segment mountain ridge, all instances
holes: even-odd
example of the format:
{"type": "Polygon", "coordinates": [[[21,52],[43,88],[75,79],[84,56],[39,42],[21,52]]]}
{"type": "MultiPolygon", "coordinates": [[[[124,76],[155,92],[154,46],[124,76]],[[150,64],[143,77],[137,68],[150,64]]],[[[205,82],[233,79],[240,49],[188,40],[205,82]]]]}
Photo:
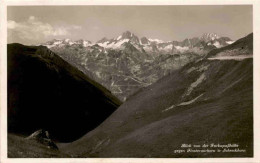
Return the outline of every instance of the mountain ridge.
{"type": "Polygon", "coordinates": [[[40,128],[48,130],[55,139],[62,142],[68,142],[77,139],[90,130],[94,128],[116,109],[122,103],[119,99],[112,95],[110,91],[90,78],[44,46],[26,46],[19,44],[7,44],[8,60],[8,132],[25,134],[29,134],[40,128]],[[74,127],[82,124],[86,124],[80,128],[74,127]]]}
{"type": "MultiPolygon", "coordinates": [[[[190,39],[187,38],[182,41],[164,41],[157,39],[151,39],[146,37],[142,37],[139,39],[136,35],[129,31],[124,32],[115,38],[109,39],[105,37],[93,43],[91,41],[85,40],[83,41],[87,42],[83,45],[84,47],[91,46],[97,44],[105,48],[109,48],[116,49],[120,48],[121,45],[126,42],[130,42],[136,45],[142,46],[147,52],[155,52],[158,50],[154,50],[154,46],[151,45],[151,44],[162,47],[171,45],[172,46],[170,50],[166,49],[162,49],[168,52],[171,52],[174,48],[176,52],[181,52],[183,51],[178,51],[181,47],[187,50],[190,48],[196,47],[198,42],[204,42],[213,46],[216,48],[222,47],[227,45],[233,43],[231,39],[227,37],[221,37],[214,33],[204,33],[200,38],[198,37],[194,37],[190,39]]],[[[46,46],[49,48],[56,46],[63,46],[67,44],[72,45],[74,44],[77,45],[79,41],[68,41],[68,39],[58,40],[53,39],[55,40],[51,41],[41,44],[46,46]]]]}

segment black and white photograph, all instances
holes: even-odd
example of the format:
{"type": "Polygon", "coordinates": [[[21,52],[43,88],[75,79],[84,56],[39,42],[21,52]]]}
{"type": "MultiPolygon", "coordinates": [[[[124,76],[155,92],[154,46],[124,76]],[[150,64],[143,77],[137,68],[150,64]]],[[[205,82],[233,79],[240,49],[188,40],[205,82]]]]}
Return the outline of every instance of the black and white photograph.
{"type": "Polygon", "coordinates": [[[260,144],[256,142],[255,129],[254,84],[255,44],[253,4],[179,5],[170,4],[146,5],[136,3],[135,5],[119,5],[112,3],[108,5],[45,5],[6,5],[6,15],[5,26],[6,36],[4,47],[6,51],[4,59],[6,74],[6,108],[0,108],[5,111],[6,124],[6,137],[1,136],[1,142],[5,138],[7,160],[23,158],[79,158],[83,159],[96,158],[128,158],[213,158],[245,158],[252,159],[257,156],[254,146],[260,144]]]}

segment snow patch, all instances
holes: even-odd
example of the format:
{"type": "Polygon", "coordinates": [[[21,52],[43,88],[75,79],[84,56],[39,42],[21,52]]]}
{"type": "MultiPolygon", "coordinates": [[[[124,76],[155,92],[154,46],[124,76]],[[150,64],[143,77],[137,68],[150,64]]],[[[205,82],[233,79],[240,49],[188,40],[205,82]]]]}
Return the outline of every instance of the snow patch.
{"type": "Polygon", "coordinates": [[[226,41],[227,44],[231,44],[235,42],[236,41],[226,41]]]}
{"type": "Polygon", "coordinates": [[[90,43],[84,40],[83,42],[83,46],[86,47],[89,45],[90,45],[92,44],[88,44],[90,43]]]}
{"type": "Polygon", "coordinates": [[[189,50],[189,47],[185,46],[184,47],[180,46],[174,46],[177,50],[181,52],[185,52],[185,51],[189,50]]]}
{"type": "Polygon", "coordinates": [[[201,66],[197,68],[198,67],[193,67],[189,68],[186,72],[187,74],[191,72],[196,70],[197,71],[202,72],[207,70],[209,66],[210,65],[203,65],[201,66]]]}
{"type": "Polygon", "coordinates": [[[119,40],[123,37],[121,36],[122,35],[118,36],[117,40],[119,40]]]}
{"type": "Polygon", "coordinates": [[[147,39],[151,42],[163,43],[164,41],[157,39],[147,39]]]}
{"type": "Polygon", "coordinates": [[[113,45],[112,44],[112,48],[118,48],[124,43],[129,41],[129,39],[124,39],[118,42],[113,45]]]}
{"type": "Polygon", "coordinates": [[[105,41],[107,42],[99,43],[97,44],[102,47],[106,47],[109,42],[110,41],[105,41]]]}
{"type": "Polygon", "coordinates": [[[121,40],[117,42],[116,41],[109,43],[108,41],[103,43],[99,43],[98,45],[103,47],[106,48],[110,48],[115,49],[120,48],[122,44],[129,41],[129,39],[124,39],[122,40],[121,40]]]}
{"type": "Polygon", "coordinates": [[[173,45],[171,44],[169,45],[168,45],[164,47],[159,47],[160,50],[172,50],[173,45]]]}
{"type": "Polygon", "coordinates": [[[213,43],[214,46],[218,48],[222,47],[218,41],[217,41],[213,43]]]}
{"type": "Polygon", "coordinates": [[[208,58],[208,60],[236,60],[240,61],[248,58],[253,58],[253,55],[243,55],[245,56],[239,55],[241,56],[222,56],[216,57],[208,58]]]}
{"type": "Polygon", "coordinates": [[[69,45],[72,45],[76,43],[72,42],[69,42],[68,41],[69,45]]]}
{"type": "Polygon", "coordinates": [[[57,41],[52,44],[54,45],[58,45],[62,43],[62,41],[57,41]]]}
{"type": "Polygon", "coordinates": [[[183,102],[177,105],[173,105],[167,108],[162,111],[163,112],[170,110],[176,107],[181,106],[189,105],[193,103],[202,96],[205,94],[202,94],[193,99],[189,101],[183,102]]]}
{"type": "Polygon", "coordinates": [[[173,105],[161,111],[164,112],[172,109],[177,106],[175,105],[173,105]]]}
{"type": "Polygon", "coordinates": [[[49,49],[55,46],[56,45],[44,45],[48,47],[46,48],[50,48],[49,49]]]}
{"type": "Polygon", "coordinates": [[[189,68],[186,72],[187,74],[197,69],[194,67],[189,68]]]}
{"type": "Polygon", "coordinates": [[[190,95],[190,94],[194,89],[195,88],[205,80],[206,78],[205,74],[204,73],[200,75],[200,76],[195,82],[191,83],[191,84],[187,91],[185,95],[186,96],[190,95]]]}
{"type": "Polygon", "coordinates": [[[153,50],[151,46],[144,46],[143,49],[147,52],[152,52],[153,50]]]}
{"type": "Polygon", "coordinates": [[[180,103],[178,106],[182,106],[189,105],[193,103],[199,98],[204,94],[202,94],[193,99],[192,100],[180,103]]]}
{"type": "Polygon", "coordinates": [[[200,72],[205,71],[207,70],[210,65],[201,65],[203,66],[199,67],[198,71],[200,72]]]}

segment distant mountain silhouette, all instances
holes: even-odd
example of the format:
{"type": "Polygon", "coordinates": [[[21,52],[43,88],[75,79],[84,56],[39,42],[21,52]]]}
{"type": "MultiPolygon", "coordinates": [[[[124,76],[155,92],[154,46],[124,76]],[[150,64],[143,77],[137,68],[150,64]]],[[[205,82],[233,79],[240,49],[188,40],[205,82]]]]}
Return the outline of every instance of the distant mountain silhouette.
{"type": "Polygon", "coordinates": [[[43,46],[26,46],[19,44],[8,44],[8,127],[8,131],[21,134],[29,134],[39,129],[43,129],[48,130],[51,136],[56,140],[64,142],[72,141],[79,138],[87,132],[93,129],[106,119],[121,103],[117,98],[112,95],[110,91],[105,88],[91,79],[48,49],[43,46]]]}

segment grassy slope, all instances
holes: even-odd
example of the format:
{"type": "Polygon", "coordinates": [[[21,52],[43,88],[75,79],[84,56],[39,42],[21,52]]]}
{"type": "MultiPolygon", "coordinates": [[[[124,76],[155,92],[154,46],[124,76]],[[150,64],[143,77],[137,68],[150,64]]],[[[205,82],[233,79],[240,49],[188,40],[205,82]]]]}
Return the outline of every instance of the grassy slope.
{"type": "Polygon", "coordinates": [[[127,101],[103,123],[97,128],[78,140],[60,150],[77,155],[80,157],[246,157],[252,157],[253,153],[253,59],[246,59],[242,61],[229,60],[225,61],[210,61],[205,59],[195,63],[191,63],[179,71],[177,71],[146,88],[131,98],[127,101]],[[179,149],[182,143],[202,144],[215,143],[225,144],[230,143],[238,143],[240,149],[245,149],[246,153],[188,153],[182,154],[174,153],[174,150],[179,149]],[[203,73],[206,79],[193,90],[190,95],[183,97],[188,87],[198,79],[203,73]],[[176,105],[194,99],[200,95],[202,95],[197,101],[189,105],[176,107],[163,113],[162,111],[172,105],[176,105]],[[198,69],[193,71],[189,72],[192,68],[198,69]]]}

